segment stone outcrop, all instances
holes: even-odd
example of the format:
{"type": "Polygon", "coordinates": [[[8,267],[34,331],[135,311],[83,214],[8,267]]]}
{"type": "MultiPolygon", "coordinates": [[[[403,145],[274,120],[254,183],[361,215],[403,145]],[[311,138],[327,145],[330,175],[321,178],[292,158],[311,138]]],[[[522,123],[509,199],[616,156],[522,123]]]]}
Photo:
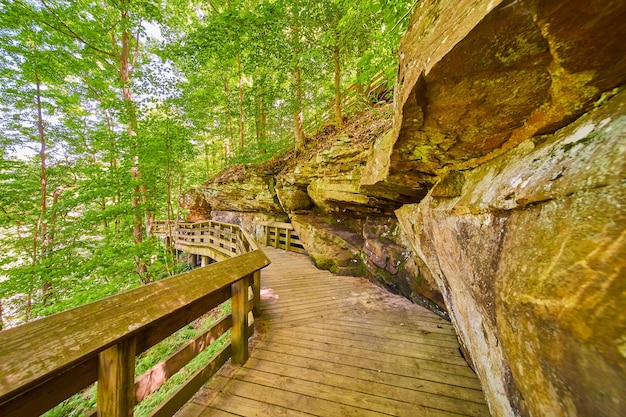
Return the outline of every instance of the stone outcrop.
{"type": "Polygon", "coordinates": [[[624,2],[599,3],[534,1],[462,1],[448,8],[443,1],[421,2],[402,43],[393,130],[376,143],[374,154],[363,173],[362,188],[430,189],[427,197],[395,212],[413,248],[436,279],[465,350],[480,377],[494,416],[549,416],[623,415],[626,405],[620,393],[626,392],[624,336],[626,327],[625,262],[625,130],[624,93],[619,92],[626,79],[626,31],[624,2]],[[431,188],[432,179],[424,182],[424,175],[435,175],[438,183],[431,188]],[[441,30],[454,25],[455,31],[441,30]]]}
{"type": "Polygon", "coordinates": [[[184,202],[190,201],[185,207],[195,219],[203,213],[206,218],[238,224],[262,242],[263,234],[262,221],[291,221],[306,250],[318,267],[343,275],[364,275],[393,292],[400,294],[448,318],[441,291],[420,258],[414,254],[393,213],[402,204],[409,201],[397,193],[366,190],[360,186],[363,171],[371,154],[373,144],[382,135],[389,131],[391,126],[390,114],[391,106],[387,105],[351,123],[330,140],[318,140],[307,154],[295,160],[271,161],[255,169],[247,169],[243,166],[231,167],[184,198],[184,202]],[[384,115],[378,118],[375,113],[384,115]],[[198,200],[199,193],[204,197],[198,200]]]}
{"type": "Polygon", "coordinates": [[[400,46],[399,72],[393,130],[376,144],[376,155],[367,166],[362,184],[371,189],[395,189],[409,197],[433,183],[429,176],[451,169],[467,169],[504,152],[529,137],[556,131],[589,110],[602,94],[624,83],[626,62],[623,41],[626,37],[623,2],[541,1],[536,0],[494,1],[464,0],[453,3],[432,0],[419,3],[400,46]]]}
{"type": "MultiPolygon", "coordinates": [[[[273,213],[280,214],[284,212],[276,196],[275,187],[275,181],[272,175],[259,170],[251,169],[239,165],[228,169],[214,179],[203,184],[198,191],[203,195],[204,204],[213,210],[226,211],[273,213]]],[[[185,197],[183,197],[182,206],[192,211],[197,211],[195,204],[184,205],[185,197]]]]}
{"type": "Polygon", "coordinates": [[[463,191],[455,197],[430,195],[419,204],[403,206],[397,213],[403,227],[411,237],[412,246],[425,262],[443,289],[446,305],[485,388],[489,390],[495,415],[569,416],[618,415],[626,408],[622,395],[626,390],[626,352],[624,348],[626,316],[626,210],[626,93],[621,93],[605,105],[551,136],[528,139],[507,153],[465,173],[463,191]]]}
{"type": "Polygon", "coordinates": [[[191,189],[179,198],[179,205],[183,208],[189,210],[186,220],[191,221],[196,221],[206,219],[210,217],[211,207],[205,199],[201,191],[197,189],[191,189]]]}
{"type": "Polygon", "coordinates": [[[399,75],[394,96],[393,121],[383,118],[348,125],[332,142],[319,143],[307,155],[281,164],[280,169],[240,170],[202,186],[203,201],[190,194],[191,206],[215,216],[233,216],[213,210],[246,212],[241,221],[253,229],[253,219],[290,218],[316,265],[344,274],[363,274],[383,286],[449,317],[456,327],[465,356],[479,375],[493,416],[626,416],[626,209],[626,5],[625,1],[573,0],[426,0],[418,2],[399,51],[399,75]]]}

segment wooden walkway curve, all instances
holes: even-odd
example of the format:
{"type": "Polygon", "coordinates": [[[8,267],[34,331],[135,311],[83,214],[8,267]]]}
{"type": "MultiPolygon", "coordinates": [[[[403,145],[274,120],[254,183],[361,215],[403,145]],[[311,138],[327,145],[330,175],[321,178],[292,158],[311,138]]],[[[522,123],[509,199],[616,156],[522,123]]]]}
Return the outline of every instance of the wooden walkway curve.
{"type": "Polygon", "coordinates": [[[450,323],[401,297],[393,295],[362,278],[332,276],[328,271],[317,270],[306,256],[270,248],[263,248],[273,263],[262,272],[261,318],[257,321],[257,330],[250,359],[243,367],[227,365],[176,415],[180,417],[226,416],[490,416],[478,379],[459,353],[457,339],[450,323]]]}

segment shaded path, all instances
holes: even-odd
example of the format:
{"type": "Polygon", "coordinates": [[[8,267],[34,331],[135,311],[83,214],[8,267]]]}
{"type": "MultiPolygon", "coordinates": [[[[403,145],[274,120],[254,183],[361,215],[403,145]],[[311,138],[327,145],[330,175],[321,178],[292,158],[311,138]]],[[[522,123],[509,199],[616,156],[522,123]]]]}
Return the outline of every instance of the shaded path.
{"type": "Polygon", "coordinates": [[[458,343],[451,324],[430,312],[380,288],[361,278],[334,276],[327,271],[318,271],[306,256],[263,247],[272,264],[262,272],[262,315],[257,324],[258,335],[250,358],[244,367],[225,366],[177,415],[182,417],[221,416],[489,416],[479,382],[458,351],[458,343]]]}

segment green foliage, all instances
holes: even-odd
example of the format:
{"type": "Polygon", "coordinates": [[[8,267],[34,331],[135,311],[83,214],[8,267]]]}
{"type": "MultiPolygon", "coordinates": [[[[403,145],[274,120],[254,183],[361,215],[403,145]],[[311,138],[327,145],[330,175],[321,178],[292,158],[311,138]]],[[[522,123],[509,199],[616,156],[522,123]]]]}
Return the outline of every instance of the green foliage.
{"type": "Polygon", "coordinates": [[[0,280],[0,297],[28,304],[20,307],[25,319],[49,314],[169,275],[177,264],[145,231],[149,218],[176,218],[177,194],[210,178],[228,164],[260,163],[293,146],[294,112],[302,112],[305,130],[314,131],[328,119],[329,105],[334,98],[333,50],[340,50],[341,89],[356,83],[364,95],[371,79],[382,71],[389,84],[395,76],[395,49],[413,3],[399,0],[296,0],[240,0],[201,2],[145,0],[112,4],[103,0],[47,1],[21,0],[0,4],[0,73],[4,82],[0,86],[0,232],[0,267],[5,278],[0,280]],[[128,37],[129,80],[122,83],[122,51],[124,35],[128,37]],[[296,66],[301,69],[300,96],[294,93],[293,71],[296,66]],[[139,241],[133,230],[142,219],[146,220],[139,241]]]}
{"type": "Polygon", "coordinates": [[[219,149],[212,154],[216,165],[257,162],[263,160],[268,152],[282,151],[293,145],[293,111],[302,111],[305,126],[311,133],[327,120],[330,104],[334,98],[332,50],[337,42],[341,55],[341,85],[344,89],[355,82],[364,95],[371,80],[382,72],[388,87],[395,81],[396,47],[407,21],[412,2],[395,0],[277,1],[249,1],[213,2],[201,12],[197,9],[188,11],[189,20],[170,22],[185,25],[177,31],[168,30],[168,40],[160,54],[173,60],[185,76],[181,84],[184,100],[180,105],[203,142],[219,149]],[[299,105],[293,85],[293,65],[301,65],[303,94],[299,105]],[[244,149],[238,146],[239,120],[244,119],[244,149]],[[238,110],[239,92],[243,98],[243,115],[238,110]],[[241,58],[241,72],[237,65],[237,57],[241,58]],[[244,81],[239,89],[239,83],[242,73],[244,81]]]}
{"type": "MultiPolygon", "coordinates": [[[[210,2],[137,0],[116,3],[105,0],[17,0],[0,2],[0,200],[0,298],[5,316],[0,322],[11,326],[90,302],[188,269],[147,232],[152,219],[175,219],[180,211],[176,204],[182,192],[210,178],[228,164],[257,164],[293,147],[297,115],[302,118],[308,134],[329,120],[331,102],[351,88],[361,104],[369,102],[368,87],[380,73],[389,87],[394,83],[396,48],[414,3],[402,0],[214,0],[210,2]]],[[[209,324],[187,326],[137,359],[137,371],[147,370],[209,324]]],[[[228,341],[226,335],[138,407],[136,415],[144,415],[228,341]]],[[[48,412],[48,416],[84,415],[95,403],[93,387],[48,412]]]]}

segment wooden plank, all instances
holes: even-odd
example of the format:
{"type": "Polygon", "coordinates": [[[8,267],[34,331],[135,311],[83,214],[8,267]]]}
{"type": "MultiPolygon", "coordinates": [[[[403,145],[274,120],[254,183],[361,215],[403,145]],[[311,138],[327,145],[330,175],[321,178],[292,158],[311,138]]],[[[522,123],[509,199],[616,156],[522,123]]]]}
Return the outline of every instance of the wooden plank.
{"type": "Polygon", "coordinates": [[[174,393],[156,408],[152,412],[149,417],[169,417],[173,415],[197,392],[199,388],[217,372],[231,356],[231,346],[229,343],[213,357],[209,363],[195,373],[174,393]]]}
{"type": "MultiPolygon", "coordinates": [[[[241,416],[217,409],[211,408],[207,408],[203,410],[203,412],[197,417],[241,417],[241,416]]],[[[182,416],[176,416],[179,417],[184,417],[182,416]]]]}
{"type": "Polygon", "coordinates": [[[221,395],[215,399],[207,410],[202,416],[212,417],[220,414],[214,414],[214,411],[226,412],[230,415],[244,416],[254,416],[263,417],[270,416],[293,417],[308,417],[313,414],[306,413],[263,401],[235,395],[228,393],[221,393],[221,395]]]}
{"type": "Polygon", "coordinates": [[[185,407],[179,412],[178,411],[177,417],[198,417],[207,409],[204,406],[196,404],[189,402],[191,403],[187,403],[185,407]]]}
{"type": "Polygon", "coordinates": [[[253,303],[254,307],[253,309],[253,313],[255,317],[259,317],[261,314],[261,294],[260,296],[261,288],[261,271],[256,271],[253,275],[252,285],[253,291],[253,303]]]}
{"type": "MultiPolygon", "coordinates": [[[[306,331],[313,339],[317,336],[332,337],[338,339],[348,340],[356,345],[364,345],[377,346],[384,345],[386,349],[402,351],[419,350],[422,352],[427,352],[434,355],[441,355],[440,361],[447,361],[451,355],[455,360],[460,357],[459,353],[458,346],[444,346],[429,343],[432,339],[427,338],[425,334],[423,337],[416,337],[411,341],[407,341],[382,337],[376,334],[368,334],[352,331],[348,331],[344,328],[334,329],[326,328],[321,329],[314,327],[315,323],[307,327],[306,331]]],[[[463,365],[467,364],[463,361],[457,361],[463,365]]]]}
{"type": "Polygon", "coordinates": [[[233,323],[231,331],[232,357],[233,364],[244,364],[248,358],[248,336],[247,332],[248,324],[248,290],[250,277],[248,276],[237,281],[231,285],[232,297],[231,305],[232,313],[232,319],[233,323]]]}
{"type": "Polygon", "coordinates": [[[230,246],[225,247],[224,243],[215,245],[212,241],[208,242],[187,242],[178,240],[175,244],[175,248],[190,254],[203,255],[219,261],[222,261],[233,257],[233,252],[230,246]]]}
{"type": "MultiPolygon", "coordinates": [[[[292,328],[289,335],[298,340],[337,345],[347,348],[352,348],[371,352],[386,353],[394,355],[399,354],[412,358],[428,360],[434,363],[439,363],[449,365],[454,365],[464,368],[468,365],[456,349],[435,348],[425,345],[413,345],[412,349],[411,344],[399,343],[390,343],[382,339],[376,338],[350,338],[346,335],[332,335],[323,332],[315,333],[311,332],[310,329],[296,328],[292,328]]],[[[285,333],[281,331],[281,335],[285,333]]]]}
{"type": "MultiPolygon", "coordinates": [[[[441,381],[440,374],[425,372],[408,372],[404,369],[404,374],[397,374],[394,364],[374,363],[367,361],[355,361],[345,356],[331,356],[326,357],[322,354],[315,356],[302,356],[306,352],[294,350],[289,353],[278,352],[261,347],[256,349],[250,360],[263,360],[275,363],[284,364],[352,377],[362,381],[369,381],[402,388],[455,398],[467,401],[484,404],[485,402],[483,393],[479,389],[449,384],[441,381]]],[[[248,366],[252,366],[256,362],[251,362],[248,366]]]]}
{"type": "Polygon", "coordinates": [[[282,312],[291,312],[296,313],[301,310],[305,310],[310,306],[318,304],[328,303],[331,304],[338,299],[337,295],[333,293],[323,293],[321,291],[311,291],[310,299],[303,296],[295,297],[295,291],[293,292],[286,291],[273,287],[271,288],[266,288],[266,292],[270,290],[274,297],[266,300],[264,300],[262,310],[269,314],[278,314],[282,312]]]}
{"type": "MultiPolygon", "coordinates": [[[[453,326],[446,322],[440,322],[432,320],[428,320],[428,317],[417,317],[410,321],[402,318],[398,316],[397,321],[405,325],[402,327],[417,328],[426,331],[435,336],[446,338],[456,338],[453,326]],[[414,320],[418,318],[420,319],[417,324],[414,320]]],[[[373,317],[363,317],[362,320],[357,317],[352,317],[346,316],[344,321],[348,322],[351,321],[356,325],[385,326],[388,320],[380,319],[373,317]]]]}
{"type": "Polygon", "coordinates": [[[137,340],[137,354],[143,352],[189,323],[217,307],[226,301],[230,299],[230,287],[225,287],[209,295],[189,304],[182,309],[163,318],[154,322],[143,331],[136,336],[137,340]]]}
{"type": "Polygon", "coordinates": [[[121,341],[109,348],[99,354],[98,377],[97,404],[99,417],[132,417],[135,404],[134,376],[135,366],[136,345],[134,337],[121,341]]]}
{"type": "Polygon", "coordinates": [[[206,407],[210,405],[215,398],[221,393],[224,387],[230,380],[227,376],[228,372],[233,373],[231,369],[239,367],[227,362],[213,377],[202,386],[194,396],[191,401],[206,407]]]}
{"type": "Polygon", "coordinates": [[[177,349],[164,360],[155,365],[135,380],[135,400],[137,404],[160,387],[166,380],[177,372],[200,353],[208,347],[231,327],[232,323],[232,315],[227,315],[218,322],[195,338],[177,349]]]}
{"type": "Polygon", "coordinates": [[[343,364],[349,366],[356,367],[377,372],[386,372],[397,376],[422,379],[447,385],[476,390],[480,390],[480,385],[475,374],[460,375],[441,371],[439,367],[432,367],[425,361],[383,354],[364,361],[362,356],[358,356],[358,352],[339,350],[334,347],[325,347],[317,349],[308,346],[290,345],[273,340],[272,343],[263,343],[256,346],[256,351],[266,350],[272,354],[282,354],[306,359],[324,361],[330,364],[343,364]]]}
{"type": "MultiPolygon", "coordinates": [[[[442,326],[447,329],[453,330],[453,327],[450,321],[443,318],[429,310],[413,304],[409,310],[394,311],[394,315],[398,321],[407,325],[415,325],[420,326],[426,323],[434,323],[442,326]]],[[[362,318],[364,322],[375,324],[388,322],[389,319],[386,314],[380,312],[362,318]]],[[[348,318],[351,320],[355,320],[355,318],[348,318]]]]}
{"type": "Polygon", "coordinates": [[[484,400],[478,402],[463,400],[447,395],[436,395],[420,390],[385,384],[375,380],[363,380],[353,375],[341,375],[332,370],[311,369],[307,366],[302,367],[296,366],[292,363],[279,363],[252,358],[250,358],[249,368],[268,374],[267,378],[280,378],[299,379],[323,386],[327,386],[330,388],[343,389],[347,388],[356,395],[363,394],[385,398],[389,400],[396,400],[413,405],[475,417],[487,416],[489,412],[484,400]]]}
{"type": "MultiPolygon", "coordinates": [[[[358,409],[357,415],[363,415],[388,414],[398,416],[408,416],[457,417],[461,414],[438,410],[404,402],[398,399],[392,399],[370,394],[355,391],[350,387],[341,387],[331,386],[313,381],[307,380],[304,376],[300,378],[293,378],[269,373],[247,367],[243,367],[234,377],[239,381],[264,387],[257,389],[262,392],[270,389],[273,395],[279,396],[278,390],[282,393],[288,393],[290,397],[294,394],[315,398],[333,403],[335,411],[333,415],[342,415],[341,408],[358,409]]],[[[233,383],[227,387],[235,387],[240,384],[233,383]]]]}
{"type": "MultiPolygon", "coordinates": [[[[336,283],[337,287],[333,287],[334,283],[321,279],[314,283],[308,282],[313,279],[303,281],[295,280],[287,284],[281,285],[272,285],[266,282],[263,286],[267,289],[271,289],[276,294],[282,294],[284,303],[283,309],[287,309],[291,305],[298,304],[303,300],[328,300],[339,299],[346,303],[349,296],[347,296],[354,287],[353,283],[340,281],[336,283]]],[[[352,294],[358,294],[356,291],[352,294]]]]}
{"type": "Polygon", "coordinates": [[[98,357],[95,355],[83,362],[36,386],[22,395],[12,398],[0,405],[0,416],[5,417],[14,417],[39,416],[48,410],[54,407],[75,393],[80,391],[86,388],[97,380],[98,373],[97,369],[98,365],[98,357]]]}
{"type": "MultiPolygon", "coordinates": [[[[303,394],[270,386],[265,386],[248,382],[244,380],[238,380],[237,383],[231,383],[225,386],[224,392],[230,395],[249,399],[271,405],[317,416],[324,416],[333,417],[340,416],[379,417],[383,415],[393,415],[389,413],[384,414],[365,409],[357,406],[351,406],[321,398],[315,395],[303,395],[303,394]]],[[[241,412],[242,416],[246,414],[245,407],[241,412]]],[[[236,414],[241,413],[233,410],[236,414]]]]}
{"type": "MultiPolygon", "coordinates": [[[[266,282],[264,286],[275,290],[279,290],[291,293],[288,295],[300,298],[305,298],[320,293],[337,296],[344,297],[354,288],[354,282],[347,280],[339,280],[321,275],[307,275],[300,278],[291,280],[289,282],[281,283],[266,282]],[[306,292],[304,292],[305,288],[302,287],[306,287],[306,292]]],[[[284,275],[289,276],[288,271],[284,275]]]]}
{"type": "Polygon", "coordinates": [[[447,336],[443,338],[434,333],[426,333],[421,329],[403,328],[401,333],[394,327],[376,326],[378,327],[366,326],[356,326],[346,325],[345,322],[330,322],[325,321],[313,323],[307,328],[322,331],[341,332],[347,334],[359,334],[365,337],[378,337],[387,340],[421,344],[454,349],[456,350],[460,347],[458,342],[454,336],[447,336]]]}
{"type": "Polygon", "coordinates": [[[257,250],[223,262],[214,264],[79,307],[7,330],[0,333],[0,403],[23,392],[87,359],[130,335],[140,333],[162,318],[182,312],[191,304],[224,287],[243,276],[266,266],[270,262],[261,251],[257,250]],[[84,326],[85,316],[98,326],[84,326]],[[63,333],[63,338],[55,337],[63,333]]]}
{"type": "MultiPolygon", "coordinates": [[[[449,327],[450,333],[443,333],[433,332],[429,330],[431,325],[430,321],[424,320],[422,325],[416,325],[412,323],[406,323],[400,322],[403,332],[397,332],[394,327],[389,328],[388,324],[373,324],[370,322],[361,322],[354,320],[350,320],[342,318],[335,323],[325,322],[316,323],[315,327],[325,328],[325,326],[336,326],[344,328],[349,331],[354,330],[368,333],[375,332],[379,332],[379,334],[383,334],[387,337],[395,338],[399,340],[411,341],[416,337],[426,337],[429,339],[436,339],[438,343],[444,343],[453,344],[458,347],[458,340],[451,327],[449,327]]],[[[440,324],[435,321],[435,328],[439,329],[440,324]]]]}
{"type": "Polygon", "coordinates": [[[460,359],[457,364],[451,363],[441,362],[433,360],[433,355],[425,354],[418,352],[395,352],[385,348],[381,351],[372,348],[371,346],[367,348],[352,346],[347,346],[336,340],[328,342],[321,338],[307,338],[305,334],[300,333],[296,334],[292,334],[293,328],[288,328],[280,331],[275,330],[271,337],[272,345],[272,349],[283,349],[287,354],[290,348],[303,348],[315,351],[318,350],[331,354],[343,354],[353,356],[361,359],[374,357],[383,362],[395,362],[404,364],[409,367],[413,368],[416,363],[422,368],[448,374],[464,376],[471,378],[475,378],[475,373],[460,359]]]}
{"type": "Polygon", "coordinates": [[[349,305],[340,299],[330,299],[328,300],[318,300],[314,302],[307,303],[306,301],[303,301],[301,308],[294,308],[294,310],[277,307],[273,309],[269,308],[264,311],[271,320],[277,320],[294,321],[301,318],[314,317],[323,317],[331,315],[335,316],[340,312],[344,311],[348,312],[351,310],[349,305]]]}
{"type": "Polygon", "coordinates": [[[267,222],[260,222],[259,224],[265,227],[277,227],[285,229],[293,230],[293,227],[291,223],[281,222],[269,221],[265,221],[267,222]]]}

